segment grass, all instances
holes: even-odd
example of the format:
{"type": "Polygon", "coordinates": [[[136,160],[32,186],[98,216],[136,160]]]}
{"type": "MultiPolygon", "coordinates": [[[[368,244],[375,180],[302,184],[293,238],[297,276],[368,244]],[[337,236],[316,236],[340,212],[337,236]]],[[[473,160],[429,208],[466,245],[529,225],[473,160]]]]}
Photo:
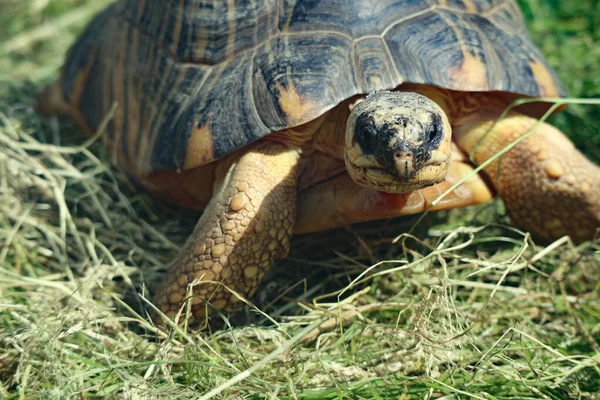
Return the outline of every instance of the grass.
{"type": "MultiPolygon", "coordinates": [[[[511,227],[499,200],[480,207],[428,215],[410,236],[404,234],[416,219],[410,218],[348,227],[335,232],[295,237],[289,258],[276,266],[252,301],[257,304],[208,332],[157,328],[144,315],[145,283],[155,282],[194,226],[198,214],[167,206],[134,188],[120,171],[111,167],[100,143],[85,137],[66,120],[40,120],[31,109],[34,92],[55,76],[65,50],[93,12],[101,7],[99,0],[3,0],[0,21],[0,61],[0,135],[0,398],[19,398],[265,398],[337,399],[342,398],[433,398],[524,399],[598,398],[600,391],[600,243],[573,246],[566,238],[546,245],[535,243],[528,235],[511,227]]],[[[597,1],[522,0],[522,5],[534,39],[559,73],[573,97],[600,97],[600,9],[597,1]]],[[[567,111],[552,118],[590,158],[600,161],[600,125],[597,106],[571,105],[567,111]]]]}

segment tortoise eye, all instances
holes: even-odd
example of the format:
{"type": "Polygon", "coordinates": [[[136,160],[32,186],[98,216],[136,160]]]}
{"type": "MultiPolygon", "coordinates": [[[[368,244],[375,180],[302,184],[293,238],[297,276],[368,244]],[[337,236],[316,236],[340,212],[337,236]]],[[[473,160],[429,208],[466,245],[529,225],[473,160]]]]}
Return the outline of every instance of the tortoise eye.
{"type": "Polygon", "coordinates": [[[370,153],[374,150],[377,134],[377,132],[374,126],[373,122],[368,116],[363,114],[358,117],[356,121],[354,138],[361,148],[364,153],[370,153]]]}
{"type": "Polygon", "coordinates": [[[432,121],[428,128],[427,133],[427,142],[431,145],[437,147],[441,143],[444,133],[444,129],[441,120],[440,116],[436,114],[432,114],[432,121]]]}

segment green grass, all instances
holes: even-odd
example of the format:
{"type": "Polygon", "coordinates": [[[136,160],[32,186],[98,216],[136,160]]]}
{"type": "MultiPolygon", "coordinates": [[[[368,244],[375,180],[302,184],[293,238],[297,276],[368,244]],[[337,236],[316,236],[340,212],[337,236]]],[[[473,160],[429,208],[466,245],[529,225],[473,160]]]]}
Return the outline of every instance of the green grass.
{"type": "MultiPolygon", "coordinates": [[[[587,243],[574,247],[565,238],[548,245],[535,244],[528,235],[511,227],[499,200],[476,208],[429,214],[409,238],[393,239],[410,229],[416,217],[349,227],[334,232],[295,237],[289,258],[277,264],[253,300],[259,312],[251,306],[231,320],[208,332],[161,329],[144,318],[144,284],[155,281],[193,228],[198,214],[167,206],[134,189],[123,174],[110,166],[100,143],[88,140],[67,120],[40,120],[32,110],[33,94],[56,75],[66,49],[100,2],[71,0],[1,0],[0,38],[9,38],[0,47],[0,127],[0,397],[54,399],[93,397],[122,398],[279,398],[327,399],[452,398],[515,399],[597,398],[600,388],[600,243],[587,243]]],[[[533,38],[555,67],[573,97],[600,98],[600,7],[597,1],[522,0],[533,38]]],[[[599,106],[573,105],[552,119],[591,158],[600,162],[599,106]]]]}

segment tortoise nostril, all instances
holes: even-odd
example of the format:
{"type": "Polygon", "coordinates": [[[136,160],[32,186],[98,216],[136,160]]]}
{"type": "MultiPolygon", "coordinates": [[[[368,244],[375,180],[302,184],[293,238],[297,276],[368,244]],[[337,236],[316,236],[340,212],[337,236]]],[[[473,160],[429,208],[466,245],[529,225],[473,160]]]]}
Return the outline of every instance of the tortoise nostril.
{"type": "Polygon", "coordinates": [[[394,158],[396,159],[411,158],[412,158],[412,153],[408,151],[396,151],[394,154],[394,158]]]}

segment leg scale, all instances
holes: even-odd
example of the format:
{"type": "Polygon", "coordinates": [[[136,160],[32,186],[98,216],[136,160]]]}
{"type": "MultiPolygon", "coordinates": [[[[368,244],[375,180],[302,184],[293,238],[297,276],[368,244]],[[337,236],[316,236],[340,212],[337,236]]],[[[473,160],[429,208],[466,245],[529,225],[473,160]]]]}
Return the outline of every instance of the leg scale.
{"type": "MultiPolygon", "coordinates": [[[[592,239],[600,225],[600,168],[584,157],[566,137],[563,133],[549,124],[541,123],[534,132],[512,149],[484,169],[502,198],[513,221],[539,237],[548,240],[553,240],[568,234],[577,242],[592,239]]],[[[454,134],[460,146],[469,153],[475,149],[471,156],[476,164],[481,164],[531,129],[539,121],[515,112],[498,122],[490,133],[483,137],[496,120],[495,116],[485,117],[454,128],[454,134]]]]}
{"type": "Polygon", "coordinates": [[[186,300],[188,285],[196,279],[202,281],[195,287],[192,299],[192,314],[198,321],[210,311],[206,301],[222,311],[234,306],[238,298],[227,287],[244,297],[250,297],[256,290],[264,275],[275,261],[287,255],[296,212],[296,198],[298,151],[274,143],[262,143],[253,147],[226,170],[222,181],[178,258],[171,265],[164,282],[160,284],[155,296],[155,303],[168,317],[173,317],[186,300]]]}

